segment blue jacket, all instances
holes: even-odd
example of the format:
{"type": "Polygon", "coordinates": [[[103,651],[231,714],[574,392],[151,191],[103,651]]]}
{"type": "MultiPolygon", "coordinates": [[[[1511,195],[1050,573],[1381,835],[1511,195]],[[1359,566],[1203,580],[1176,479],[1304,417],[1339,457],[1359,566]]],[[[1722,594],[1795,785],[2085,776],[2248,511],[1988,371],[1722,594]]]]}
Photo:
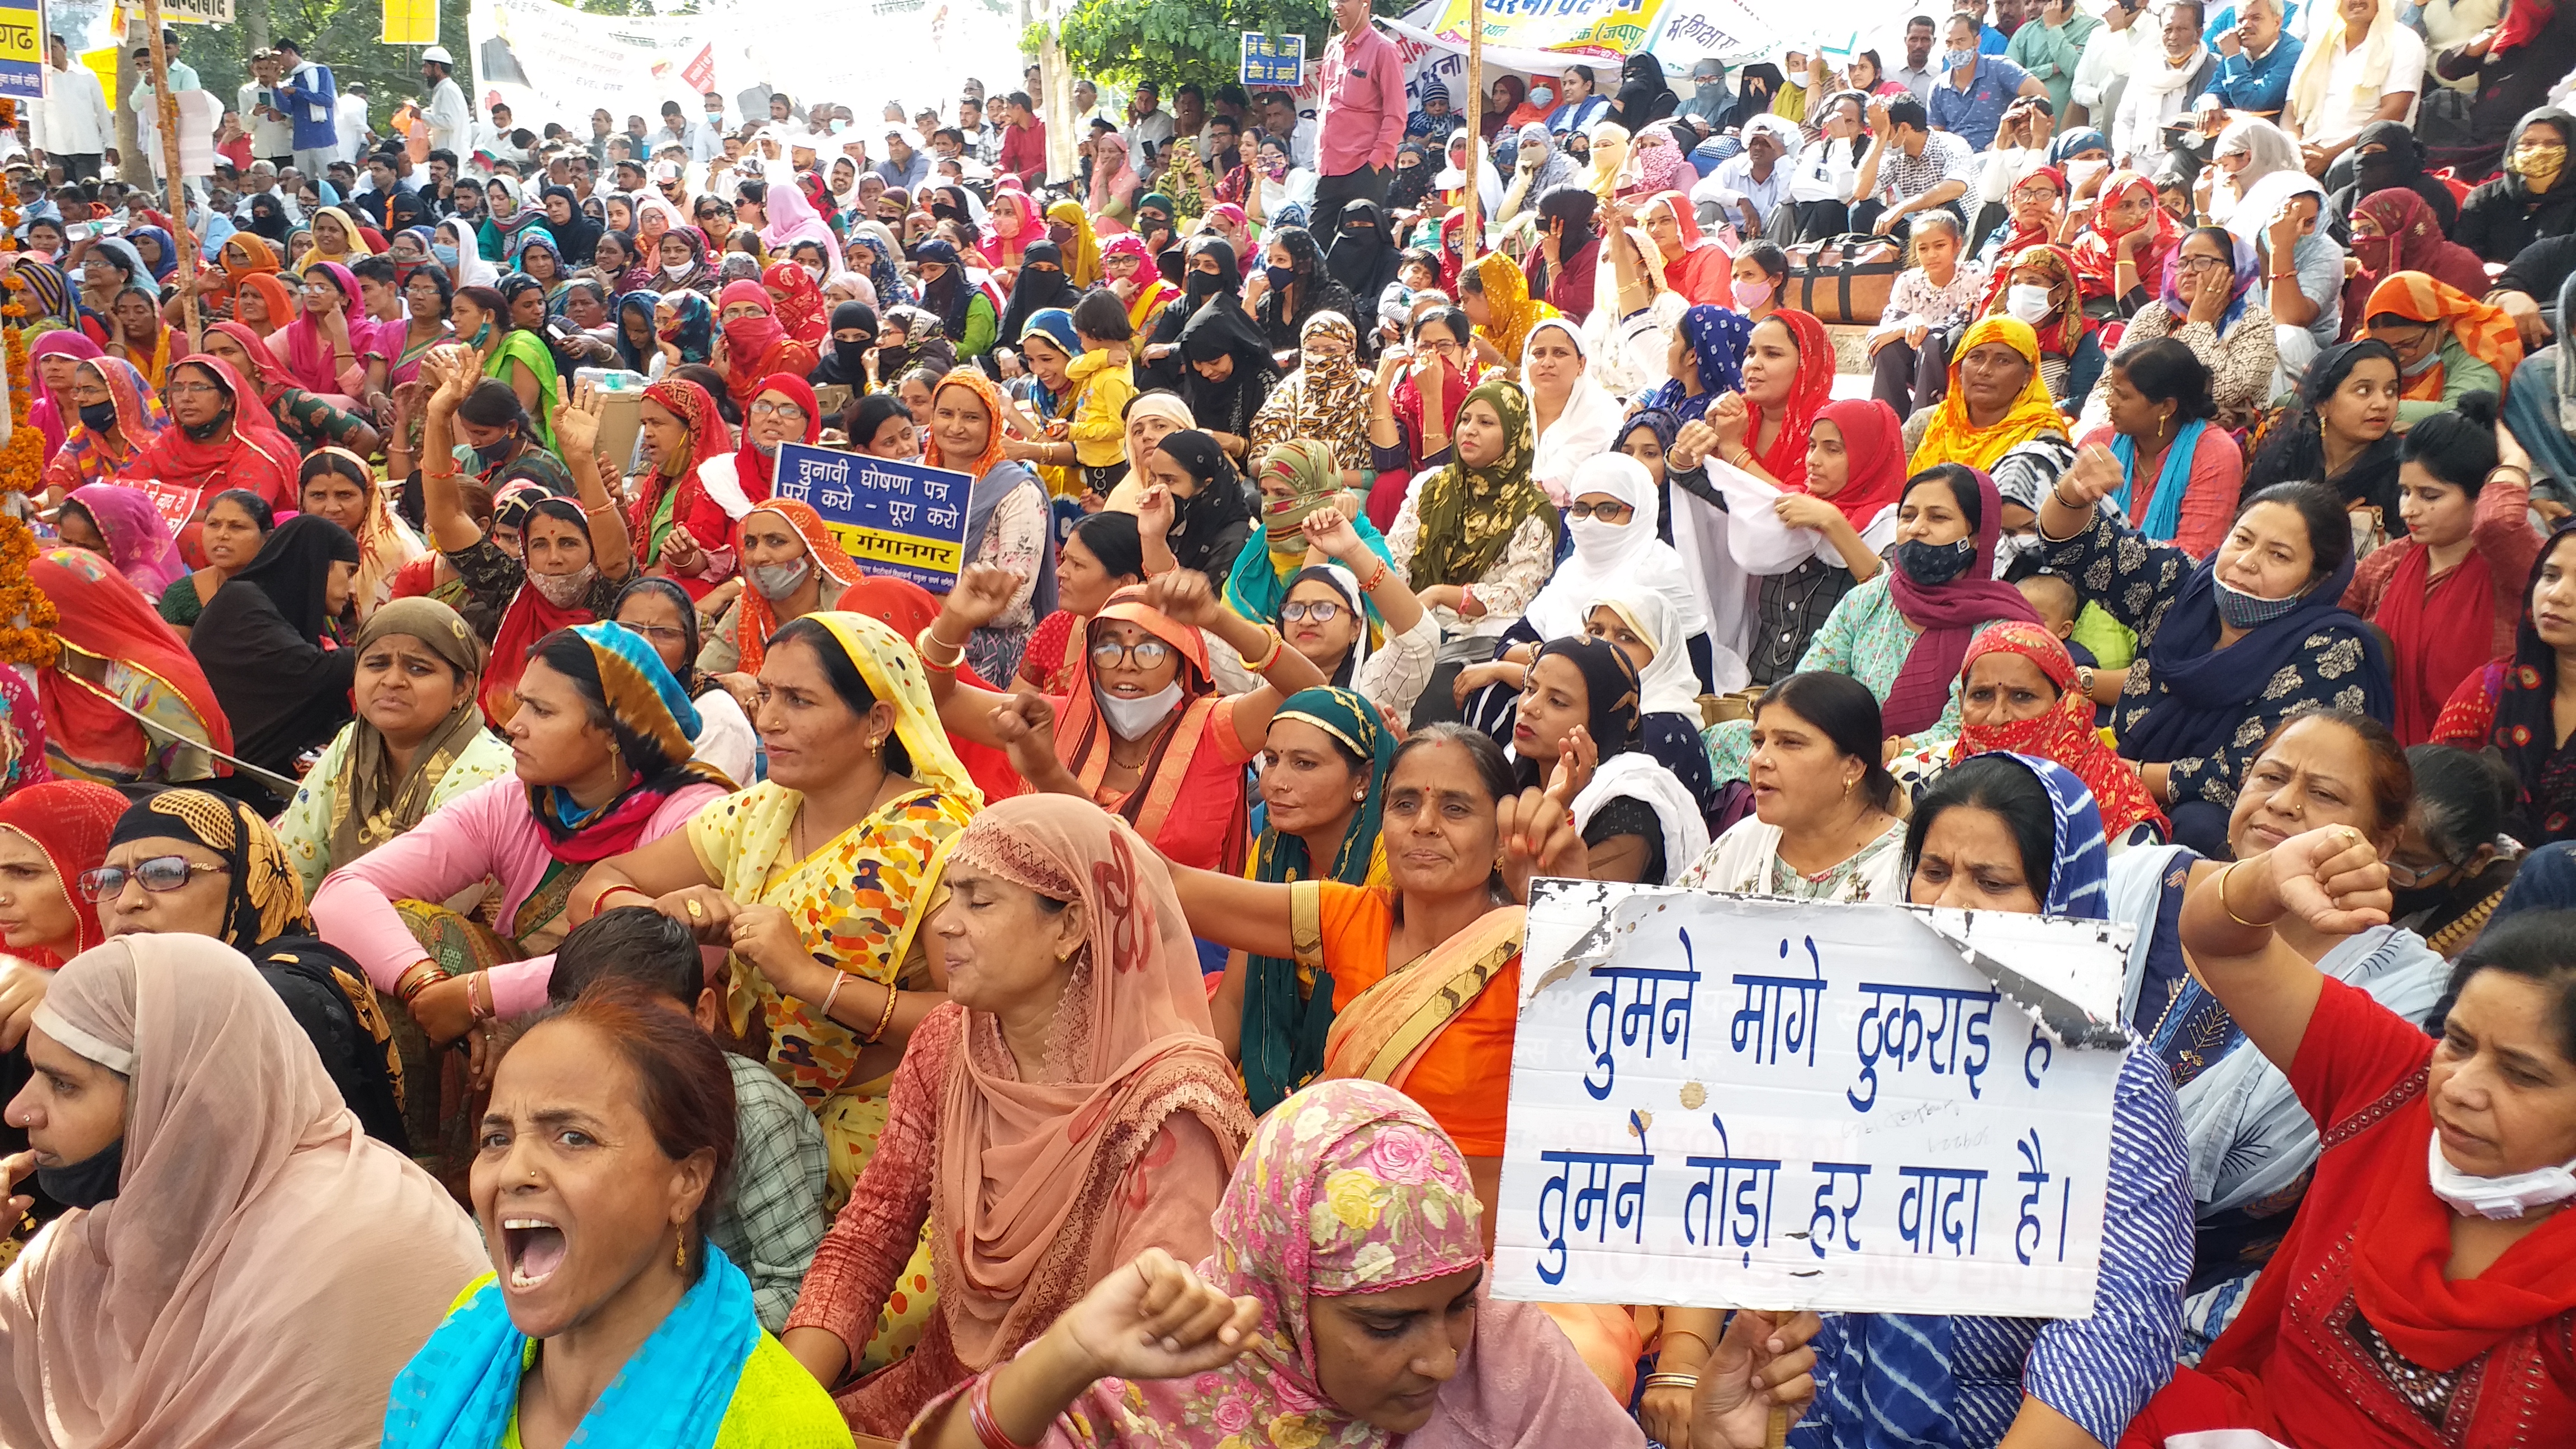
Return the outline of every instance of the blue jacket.
{"type": "Polygon", "coordinates": [[[2215,98],[2222,107],[2268,113],[2282,110],[2293,75],[2303,51],[2303,42],[2285,33],[2278,38],[2269,53],[2256,62],[2241,47],[2236,54],[2221,57],[2207,94],[2215,98]]]}
{"type": "Polygon", "coordinates": [[[337,96],[335,79],[327,66],[309,62],[285,77],[275,88],[283,110],[292,118],[294,147],[298,150],[337,149],[339,142],[335,112],[337,96]]]}

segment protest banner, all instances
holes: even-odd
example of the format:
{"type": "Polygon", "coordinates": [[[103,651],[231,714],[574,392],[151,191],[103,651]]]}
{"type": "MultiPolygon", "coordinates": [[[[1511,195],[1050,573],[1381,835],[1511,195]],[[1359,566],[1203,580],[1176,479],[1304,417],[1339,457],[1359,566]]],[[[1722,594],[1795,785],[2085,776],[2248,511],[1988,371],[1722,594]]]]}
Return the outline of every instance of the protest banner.
{"type": "Polygon", "coordinates": [[[41,99],[47,92],[47,39],[43,9],[35,0],[22,0],[18,3],[0,3],[0,98],[41,99]]]}
{"type": "Polygon", "coordinates": [[[800,444],[781,444],[776,462],[775,497],[805,502],[814,508],[846,552],[869,573],[904,578],[942,595],[952,588],[964,560],[966,510],[974,479],[964,473],[800,444]]]}
{"type": "Polygon", "coordinates": [[[174,536],[180,533],[196,511],[203,489],[184,487],[155,479],[141,481],[134,485],[144,492],[174,536]]]}
{"type": "Polygon", "coordinates": [[[2117,1020],[2128,927],[2029,916],[1793,901],[1664,888],[1547,880],[1536,887],[1530,909],[1496,1224],[1496,1294],[1520,1300],[2050,1317],[2090,1316],[2102,1247],[2113,1091],[2128,1048],[2117,1020]]]}

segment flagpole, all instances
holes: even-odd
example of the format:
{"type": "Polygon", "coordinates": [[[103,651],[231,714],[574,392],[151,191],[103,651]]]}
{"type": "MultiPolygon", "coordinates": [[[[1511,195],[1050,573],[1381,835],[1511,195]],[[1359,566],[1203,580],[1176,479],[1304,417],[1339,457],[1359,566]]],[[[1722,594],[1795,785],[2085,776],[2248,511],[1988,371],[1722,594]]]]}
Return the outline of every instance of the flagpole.
{"type": "Polygon", "coordinates": [[[196,286],[197,246],[187,224],[178,124],[178,104],[170,87],[159,0],[142,0],[149,53],[149,64],[155,102],[156,130],[163,161],[163,173],[169,188],[169,211],[182,309],[183,335],[191,352],[203,344],[196,286]]]}
{"type": "Polygon", "coordinates": [[[1481,117],[1485,89],[1481,82],[1481,37],[1484,26],[1484,0],[1468,0],[1467,88],[1469,92],[1465,114],[1469,150],[1462,189],[1466,217],[1462,232],[1461,265],[1471,264],[1477,257],[1481,206],[1480,179],[1483,156],[1481,117]]]}

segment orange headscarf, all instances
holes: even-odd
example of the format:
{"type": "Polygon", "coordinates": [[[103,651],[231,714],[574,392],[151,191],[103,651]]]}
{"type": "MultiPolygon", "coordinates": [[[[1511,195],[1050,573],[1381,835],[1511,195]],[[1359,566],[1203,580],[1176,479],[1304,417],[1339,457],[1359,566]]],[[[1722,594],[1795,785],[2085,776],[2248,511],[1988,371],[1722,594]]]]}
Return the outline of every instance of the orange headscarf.
{"type": "Polygon", "coordinates": [[[947,373],[933,390],[934,407],[938,393],[952,387],[962,387],[974,393],[983,405],[991,421],[983,453],[971,459],[953,459],[945,456],[934,431],[927,435],[923,462],[926,466],[962,472],[980,480],[1003,460],[1005,406],[997,385],[980,370],[972,366],[960,366],[947,373]]]}
{"type": "Polygon", "coordinates": [[[219,272],[222,284],[215,295],[230,298],[247,279],[256,275],[271,275],[280,271],[282,263],[274,247],[264,238],[248,231],[238,231],[226,238],[226,244],[218,252],[219,272]],[[232,250],[237,245],[251,258],[247,263],[237,266],[233,263],[232,250]]]}
{"type": "Polygon", "coordinates": [[[252,273],[242,277],[236,287],[236,320],[238,320],[238,292],[246,290],[259,296],[267,309],[267,321],[262,324],[243,323],[264,338],[293,322],[297,315],[292,297],[276,275],[269,273],[252,273]]]}
{"type": "MultiPolygon", "coordinates": [[[[816,510],[804,502],[774,497],[752,508],[735,526],[735,545],[738,558],[744,550],[743,533],[752,517],[765,512],[783,519],[802,536],[816,568],[847,588],[864,578],[864,571],[844,551],[816,510]]],[[[745,586],[739,597],[736,626],[740,673],[756,675],[765,656],[766,641],[779,625],[772,603],[755,589],[745,586]]]]}
{"type": "MultiPolygon", "coordinates": [[[[2390,274],[2370,293],[2364,320],[2390,314],[2421,323],[2446,323],[2465,351],[2497,372],[2500,387],[2507,382],[2524,355],[2519,333],[2511,318],[2504,312],[2422,272],[2407,271],[2390,274]]],[[[2439,401],[2444,395],[2444,368],[2437,362],[2419,375],[2407,378],[2402,400],[2439,401]]],[[[2372,335],[2365,324],[2362,336],[2372,335]]]]}

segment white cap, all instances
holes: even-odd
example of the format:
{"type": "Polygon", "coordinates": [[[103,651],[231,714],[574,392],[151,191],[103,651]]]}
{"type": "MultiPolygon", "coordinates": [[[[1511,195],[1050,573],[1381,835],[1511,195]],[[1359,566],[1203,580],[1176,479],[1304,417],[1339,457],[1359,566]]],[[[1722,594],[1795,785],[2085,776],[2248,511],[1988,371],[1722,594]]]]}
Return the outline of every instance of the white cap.
{"type": "Polygon", "coordinates": [[[424,50],[420,58],[423,62],[432,62],[453,67],[455,62],[451,53],[444,46],[434,45],[424,50]]]}

